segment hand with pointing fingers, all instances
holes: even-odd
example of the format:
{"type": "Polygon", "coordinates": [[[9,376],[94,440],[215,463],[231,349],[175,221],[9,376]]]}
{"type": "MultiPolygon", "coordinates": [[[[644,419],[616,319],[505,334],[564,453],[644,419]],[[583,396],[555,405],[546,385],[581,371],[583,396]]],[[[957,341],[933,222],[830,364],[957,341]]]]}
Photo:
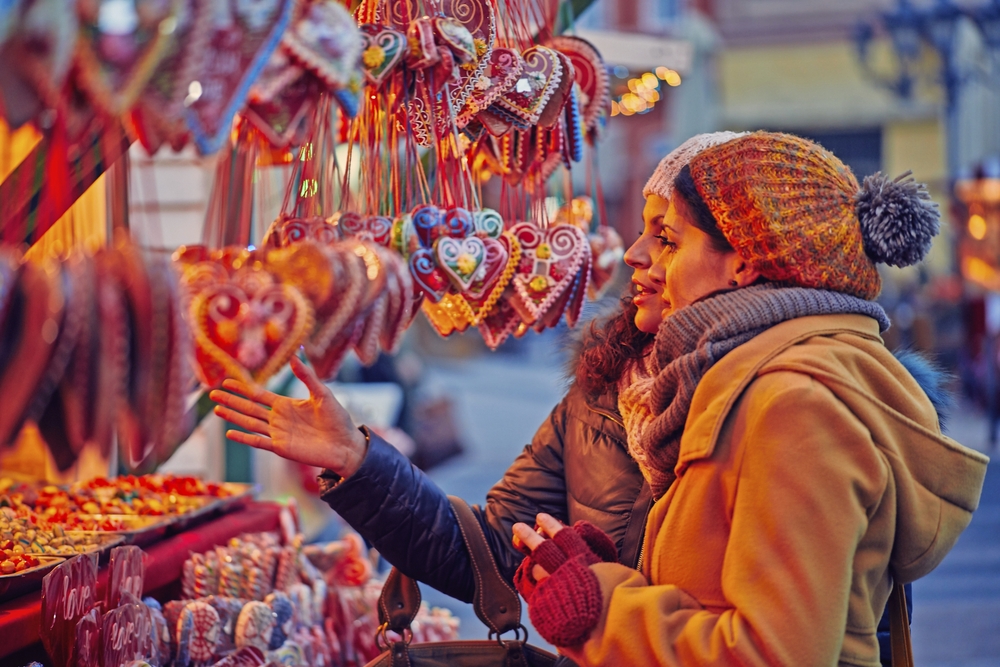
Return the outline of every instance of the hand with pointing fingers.
{"type": "Polygon", "coordinates": [[[306,399],[294,399],[280,396],[261,387],[230,379],[224,380],[222,387],[228,391],[213,390],[209,397],[218,404],[213,411],[221,418],[250,432],[229,430],[226,435],[231,440],[257,448],[273,452],[284,458],[306,464],[328,469],[345,478],[357,471],[365,457],[367,446],[366,437],[353,423],[348,413],[310,367],[296,357],[292,357],[290,364],[294,375],[305,384],[311,395],[306,399]]]}

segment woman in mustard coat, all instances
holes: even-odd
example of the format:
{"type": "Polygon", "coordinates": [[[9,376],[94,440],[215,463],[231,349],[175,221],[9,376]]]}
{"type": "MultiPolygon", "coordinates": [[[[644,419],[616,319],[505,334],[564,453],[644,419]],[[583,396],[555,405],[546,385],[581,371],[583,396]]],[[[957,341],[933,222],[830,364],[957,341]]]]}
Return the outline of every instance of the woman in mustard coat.
{"type": "Polygon", "coordinates": [[[894,582],[908,583],[932,571],[950,550],[977,506],[988,459],[942,435],[935,410],[915,380],[885,347],[879,335],[890,323],[874,299],[881,288],[876,262],[904,266],[921,260],[938,230],[938,213],[921,185],[874,175],[860,187],[847,166],[816,144],[788,135],[761,132],[743,136],[700,153],[677,177],[671,202],[650,196],[643,216],[661,221],[666,237],[663,320],[656,338],[654,380],[636,409],[647,414],[637,460],[656,497],[647,525],[640,572],[611,562],[604,536],[586,524],[567,529],[547,515],[539,515],[537,532],[524,524],[514,526],[515,540],[530,552],[516,578],[538,632],[580,665],[880,665],[876,628],[894,582]]]}

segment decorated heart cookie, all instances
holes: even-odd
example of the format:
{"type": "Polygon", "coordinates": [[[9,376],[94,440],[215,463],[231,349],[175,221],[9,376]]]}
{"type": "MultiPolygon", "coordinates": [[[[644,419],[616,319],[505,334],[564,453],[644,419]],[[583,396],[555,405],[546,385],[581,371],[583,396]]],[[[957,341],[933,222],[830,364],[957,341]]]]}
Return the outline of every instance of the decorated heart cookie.
{"type": "Polygon", "coordinates": [[[448,275],[438,267],[435,261],[434,252],[427,248],[419,248],[410,255],[408,262],[411,275],[415,283],[432,303],[438,303],[448,290],[448,275]]]}
{"type": "Polygon", "coordinates": [[[510,301],[526,324],[532,325],[548,311],[573,284],[590,254],[589,244],[586,236],[579,228],[568,225],[556,225],[546,230],[539,229],[532,223],[520,223],[511,228],[511,233],[521,245],[523,254],[517,272],[512,282],[514,292],[510,301]]]}
{"type": "Polygon", "coordinates": [[[213,29],[208,38],[204,67],[197,75],[197,86],[192,81],[187,94],[186,118],[199,150],[204,154],[215,153],[229,138],[233,117],[244,105],[251,85],[277,45],[288,24],[293,4],[292,0],[258,0],[251,2],[235,0],[210,0],[212,4],[213,29]]]}
{"type": "Polygon", "coordinates": [[[524,66],[522,57],[516,50],[505,48],[494,48],[486,59],[483,71],[472,83],[469,96],[456,120],[459,127],[465,127],[476,115],[490,106],[506,91],[511,89],[522,73],[524,66]]]}
{"type": "Polygon", "coordinates": [[[580,104],[583,123],[587,132],[592,132],[597,126],[599,119],[609,112],[610,104],[610,78],[606,67],[598,51],[587,41],[579,37],[567,35],[551,37],[547,44],[566,56],[573,64],[575,81],[580,87],[580,104]]]}
{"type": "Polygon", "coordinates": [[[362,216],[358,214],[348,212],[339,216],[337,224],[344,236],[373,242],[381,246],[388,247],[391,237],[393,221],[383,216],[362,216]]]}
{"type": "Polygon", "coordinates": [[[362,42],[361,65],[367,80],[378,89],[400,64],[407,53],[408,45],[406,35],[399,31],[388,27],[374,24],[365,24],[361,26],[362,42]]]}
{"type": "Polygon", "coordinates": [[[289,285],[277,284],[265,271],[250,271],[227,282],[205,288],[191,302],[191,316],[196,345],[196,355],[202,383],[215,388],[228,376],[247,382],[263,382],[279,370],[306,339],[313,328],[313,312],[310,305],[298,290],[289,285]]]}
{"type": "Polygon", "coordinates": [[[287,148],[301,131],[301,127],[311,115],[320,91],[320,85],[313,75],[292,66],[299,71],[299,76],[293,80],[282,90],[267,101],[251,101],[244,111],[244,115],[264,136],[273,148],[287,148]]]}
{"type": "Polygon", "coordinates": [[[469,288],[486,259],[486,249],[483,239],[474,236],[461,239],[446,237],[442,238],[437,241],[435,248],[437,263],[443,272],[451,279],[458,290],[463,291],[469,288]]]}
{"type": "Polygon", "coordinates": [[[362,36],[351,14],[337,0],[319,0],[308,5],[301,16],[283,38],[283,43],[292,55],[315,74],[331,89],[345,88],[349,84],[352,74],[356,72],[363,47],[362,36]]]}
{"type": "Polygon", "coordinates": [[[129,110],[142,92],[175,37],[182,0],[167,3],[160,0],[127,0],[114,6],[117,12],[108,11],[109,4],[85,2],[79,5],[81,31],[77,46],[79,82],[97,107],[109,115],[116,116],[129,110]]]}
{"type": "Polygon", "coordinates": [[[507,91],[497,100],[496,105],[530,125],[537,124],[541,115],[552,96],[556,93],[563,78],[563,66],[558,53],[544,46],[532,46],[522,54],[524,62],[523,70],[511,89],[507,91]]]}

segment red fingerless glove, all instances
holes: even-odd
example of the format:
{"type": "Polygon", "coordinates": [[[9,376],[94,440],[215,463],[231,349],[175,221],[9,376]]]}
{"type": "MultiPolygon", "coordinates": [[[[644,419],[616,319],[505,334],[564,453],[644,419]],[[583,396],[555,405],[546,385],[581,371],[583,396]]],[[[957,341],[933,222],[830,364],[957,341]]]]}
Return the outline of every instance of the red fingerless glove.
{"type": "Polygon", "coordinates": [[[561,530],[551,539],[546,540],[522,561],[514,577],[515,586],[529,604],[529,615],[533,624],[544,639],[557,646],[575,646],[585,641],[599,620],[602,609],[602,598],[599,582],[588,566],[598,562],[617,562],[617,548],[606,534],[588,522],[579,521],[572,527],[561,530]],[[532,569],[537,564],[551,574],[539,584],[532,575],[532,569]]]}

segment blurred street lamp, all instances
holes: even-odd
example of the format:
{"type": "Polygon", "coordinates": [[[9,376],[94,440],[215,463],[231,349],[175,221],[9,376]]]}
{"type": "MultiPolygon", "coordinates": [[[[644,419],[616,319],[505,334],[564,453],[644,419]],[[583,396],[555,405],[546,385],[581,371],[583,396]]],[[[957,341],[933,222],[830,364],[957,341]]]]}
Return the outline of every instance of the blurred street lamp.
{"type": "MultiPolygon", "coordinates": [[[[867,22],[861,23],[855,31],[856,46],[863,69],[876,83],[890,90],[902,99],[912,99],[924,45],[930,46],[939,56],[940,68],[937,78],[944,90],[947,143],[947,163],[949,179],[955,178],[958,170],[958,122],[957,105],[961,90],[971,74],[959,71],[955,57],[956,37],[961,21],[972,18],[984,33],[984,39],[988,40],[977,15],[968,14],[949,0],[938,0],[929,8],[916,7],[908,0],[899,0],[894,10],[880,14],[878,22],[890,38],[899,66],[899,72],[893,77],[877,72],[871,63],[871,44],[875,37],[877,26],[867,22]]],[[[991,0],[989,5],[981,9],[982,18],[997,37],[1000,37],[1000,0],[991,0]]]]}

